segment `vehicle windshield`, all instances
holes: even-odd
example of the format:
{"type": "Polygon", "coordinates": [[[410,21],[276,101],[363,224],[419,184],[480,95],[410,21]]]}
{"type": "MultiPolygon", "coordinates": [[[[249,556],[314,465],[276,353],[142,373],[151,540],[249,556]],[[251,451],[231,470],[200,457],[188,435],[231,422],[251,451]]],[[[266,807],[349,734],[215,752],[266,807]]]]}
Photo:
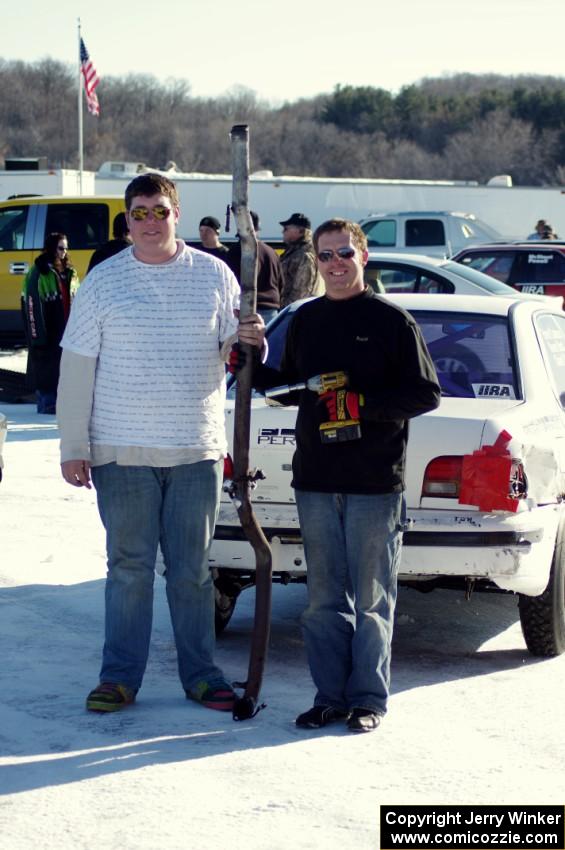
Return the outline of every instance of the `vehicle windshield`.
{"type": "MultiPolygon", "coordinates": [[[[437,371],[443,397],[472,398],[500,398],[519,399],[517,372],[512,349],[507,318],[502,316],[431,311],[411,311],[420,327],[437,371]]],[[[292,304],[293,309],[284,310],[270,325],[267,334],[269,349],[267,365],[273,368],[279,368],[287,329],[296,309],[292,304]]],[[[235,398],[235,383],[232,376],[228,382],[228,398],[235,398]]]]}
{"type": "Polygon", "coordinates": [[[492,294],[510,296],[516,297],[517,291],[510,286],[482,272],[461,263],[448,260],[440,266],[483,288],[492,294]]]}

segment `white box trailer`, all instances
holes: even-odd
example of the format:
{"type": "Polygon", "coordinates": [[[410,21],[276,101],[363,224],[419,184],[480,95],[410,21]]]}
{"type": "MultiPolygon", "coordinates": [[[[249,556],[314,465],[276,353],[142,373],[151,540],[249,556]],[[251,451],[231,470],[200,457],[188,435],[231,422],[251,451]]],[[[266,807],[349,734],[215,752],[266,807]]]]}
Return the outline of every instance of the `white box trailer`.
{"type": "Polygon", "coordinates": [[[95,190],[95,172],[83,171],[82,178],[82,194],[81,192],[79,171],[71,169],[51,169],[39,170],[24,169],[20,170],[0,170],[0,201],[19,195],[53,195],[70,196],[94,194],[95,190]]]}
{"type": "MultiPolygon", "coordinates": [[[[531,233],[538,218],[548,219],[560,237],[565,238],[565,187],[516,187],[507,175],[492,179],[486,186],[475,182],[451,181],[363,179],[275,176],[270,172],[258,172],[250,176],[249,205],[260,215],[262,239],[281,239],[280,221],[297,211],[308,215],[314,226],[333,215],[359,220],[375,213],[419,211],[443,211],[473,213],[505,237],[520,239],[531,233]]],[[[225,214],[232,197],[232,176],[227,174],[186,173],[172,169],[158,172],[169,176],[178,186],[181,202],[180,235],[189,240],[198,240],[198,222],[206,215],[214,215],[223,223],[222,236],[234,236],[235,228],[232,220],[229,234],[225,233],[225,214]]],[[[0,171],[0,199],[23,194],[74,196],[81,194],[79,171],[70,169],[0,171]]],[[[97,172],[84,171],[82,175],[82,195],[123,195],[127,184],[140,173],[157,170],[136,162],[105,162],[97,172]]]]}
{"type": "MultiPolygon", "coordinates": [[[[260,215],[262,239],[281,239],[281,228],[279,222],[295,212],[305,213],[315,226],[327,218],[338,215],[358,221],[372,214],[405,211],[450,211],[472,213],[507,238],[522,239],[532,232],[537,219],[547,219],[561,237],[565,238],[565,187],[515,187],[507,174],[495,177],[485,186],[475,182],[451,181],[360,179],[275,176],[270,172],[260,172],[250,175],[249,196],[250,207],[260,215]]],[[[198,239],[198,222],[206,215],[215,215],[225,226],[225,212],[231,201],[232,175],[221,174],[187,173],[170,170],[158,172],[175,180],[181,199],[181,219],[178,232],[187,239],[198,239]]],[[[95,187],[96,194],[114,194],[122,192],[132,178],[149,169],[139,163],[107,162],[96,172],[95,187]]],[[[233,221],[228,235],[234,235],[233,221]]]]}

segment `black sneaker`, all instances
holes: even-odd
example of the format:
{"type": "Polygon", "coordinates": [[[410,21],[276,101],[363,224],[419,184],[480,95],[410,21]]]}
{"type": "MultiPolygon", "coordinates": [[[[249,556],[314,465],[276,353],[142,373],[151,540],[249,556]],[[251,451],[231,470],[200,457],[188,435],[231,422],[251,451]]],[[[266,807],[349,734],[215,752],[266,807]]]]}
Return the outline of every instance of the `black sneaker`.
{"type": "Polygon", "coordinates": [[[301,714],[297,717],[295,722],[297,726],[303,728],[318,729],[336,721],[348,719],[348,712],[326,705],[315,705],[309,710],[301,714]]]}
{"type": "Polygon", "coordinates": [[[349,716],[347,724],[349,730],[356,732],[369,732],[377,729],[384,714],[374,710],[363,708],[354,708],[349,716]]]}

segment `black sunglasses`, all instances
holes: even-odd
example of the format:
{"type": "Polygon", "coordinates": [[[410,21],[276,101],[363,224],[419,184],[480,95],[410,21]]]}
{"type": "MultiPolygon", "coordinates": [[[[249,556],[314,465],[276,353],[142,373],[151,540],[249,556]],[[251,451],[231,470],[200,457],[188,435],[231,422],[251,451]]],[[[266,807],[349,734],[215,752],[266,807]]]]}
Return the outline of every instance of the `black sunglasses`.
{"type": "Polygon", "coordinates": [[[340,247],[335,251],[329,249],[318,252],[317,257],[318,261],[324,263],[328,262],[335,256],[341,259],[348,260],[352,259],[355,255],[355,249],[348,246],[340,247]]]}

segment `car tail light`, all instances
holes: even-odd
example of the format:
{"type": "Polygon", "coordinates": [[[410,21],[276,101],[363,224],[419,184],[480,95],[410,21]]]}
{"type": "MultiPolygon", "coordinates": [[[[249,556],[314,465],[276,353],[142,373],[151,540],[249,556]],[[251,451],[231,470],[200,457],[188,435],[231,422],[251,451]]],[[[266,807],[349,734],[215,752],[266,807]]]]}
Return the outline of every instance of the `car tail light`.
{"type": "Polygon", "coordinates": [[[461,473],[463,460],[463,456],[440,456],[431,461],[426,468],[422,490],[422,497],[429,497],[457,499],[459,495],[461,480],[461,473]]]}
{"type": "Polygon", "coordinates": [[[509,497],[515,499],[526,499],[528,494],[528,488],[527,479],[522,462],[513,458],[510,476],[510,480],[509,497]]]}
{"type": "Polygon", "coordinates": [[[505,451],[494,452],[492,446],[486,446],[470,455],[460,456],[440,456],[431,461],[426,468],[422,490],[422,497],[446,498],[457,499],[461,504],[476,505],[482,511],[499,510],[516,511],[520,500],[526,499],[528,495],[528,483],[523,464],[519,459],[512,458],[509,452],[505,451]]]}
{"type": "Polygon", "coordinates": [[[228,453],[224,459],[224,464],[223,477],[224,481],[229,480],[229,481],[233,480],[234,472],[234,465],[231,457],[228,453]]]}

